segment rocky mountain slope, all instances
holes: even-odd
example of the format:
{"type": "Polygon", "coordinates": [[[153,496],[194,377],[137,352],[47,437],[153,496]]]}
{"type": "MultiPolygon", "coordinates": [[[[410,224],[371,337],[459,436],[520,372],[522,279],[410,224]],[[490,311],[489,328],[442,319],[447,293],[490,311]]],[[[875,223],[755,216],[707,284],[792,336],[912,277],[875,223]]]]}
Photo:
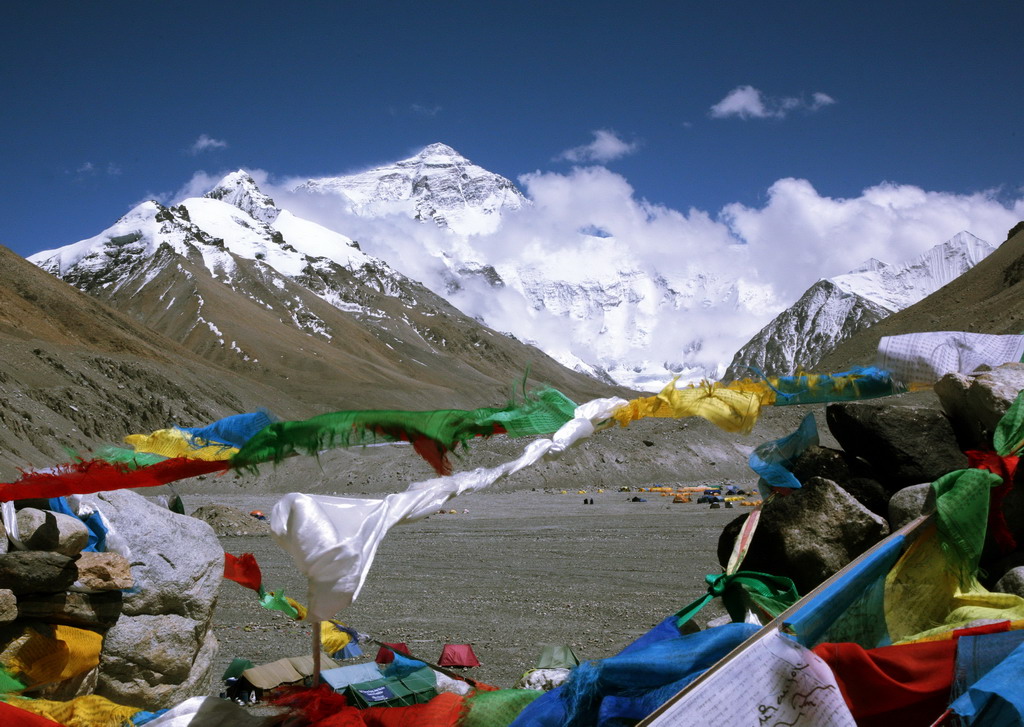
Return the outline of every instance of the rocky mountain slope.
{"type": "Polygon", "coordinates": [[[118,443],[126,433],[207,421],[265,405],[288,417],[306,417],[314,410],[281,391],[250,379],[240,379],[225,369],[205,361],[174,342],[44,272],[6,248],[0,246],[0,481],[15,479],[18,469],[67,461],[69,450],[84,452],[97,445],[118,443]]]}
{"type": "Polygon", "coordinates": [[[794,305],[782,312],[736,353],[723,378],[731,380],[749,376],[754,367],[770,375],[789,375],[801,370],[814,370],[823,356],[841,342],[892,314],[930,295],[973,267],[993,251],[992,246],[965,231],[911,260],[896,264],[889,264],[873,259],[850,273],[819,281],[809,288],[794,305]]]}
{"type": "Polygon", "coordinates": [[[936,331],[964,331],[995,334],[1019,334],[1024,331],[1024,222],[1009,231],[1007,240],[993,252],[971,269],[920,301],[855,334],[826,354],[819,363],[821,370],[838,371],[853,365],[873,363],[880,337],[913,332],[936,331]]]}
{"type": "Polygon", "coordinates": [[[564,369],[540,351],[492,331],[457,310],[440,297],[361,250],[352,240],[276,207],[245,172],[226,176],[205,198],[190,198],[174,208],[145,201],[100,234],[75,244],[31,256],[30,261],[217,364],[280,388],[304,401],[330,410],[352,408],[427,408],[487,405],[508,394],[510,385],[530,369],[532,380],[548,383],[579,399],[609,391],[599,381],[564,369]]]}

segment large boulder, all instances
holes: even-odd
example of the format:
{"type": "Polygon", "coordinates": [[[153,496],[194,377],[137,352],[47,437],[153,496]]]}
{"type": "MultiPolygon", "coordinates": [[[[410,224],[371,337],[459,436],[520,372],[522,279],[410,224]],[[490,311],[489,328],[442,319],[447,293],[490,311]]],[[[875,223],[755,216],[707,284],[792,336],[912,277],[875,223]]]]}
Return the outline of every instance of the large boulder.
{"type": "Polygon", "coordinates": [[[950,417],[963,449],[991,449],[993,433],[997,424],[1024,386],[1024,363],[1007,363],[992,369],[983,369],[968,375],[952,373],[945,376],[936,383],[934,389],[944,410],[950,417]]]}
{"type": "MultiPolygon", "coordinates": [[[[815,477],[803,483],[803,487],[784,497],[778,497],[764,504],[762,515],[742,568],[792,578],[800,594],[805,594],[887,535],[890,528],[885,520],[867,509],[833,481],[815,477]]],[[[728,524],[719,539],[718,556],[723,566],[727,563],[736,536],[746,515],[728,524]]]]}
{"type": "Polygon", "coordinates": [[[96,692],[117,702],[149,708],[168,707],[194,695],[208,693],[217,644],[210,625],[223,570],[224,552],[210,526],[202,521],[167,510],[128,490],[103,492],[85,497],[86,503],[101,511],[110,523],[117,542],[123,542],[128,549],[134,588],[124,596],[124,613],[105,637],[96,692]]]}
{"type": "Polygon", "coordinates": [[[820,446],[812,446],[799,455],[792,465],[792,474],[802,483],[814,477],[821,477],[833,481],[849,493],[863,505],[876,514],[885,515],[889,493],[874,477],[874,472],[865,460],[852,456],[844,451],[820,446]]]}
{"type": "Polygon", "coordinates": [[[891,492],[922,482],[930,482],[951,471],[966,468],[968,461],[958,443],[949,420],[941,411],[925,407],[893,406],[883,404],[843,402],[831,404],[826,408],[826,419],[831,432],[847,454],[865,459],[872,467],[878,480],[891,492]]]}
{"type": "Polygon", "coordinates": [[[210,526],[197,519],[171,512],[128,490],[118,490],[86,496],[84,501],[102,512],[118,536],[124,540],[130,549],[131,572],[136,587],[124,598],[125,615],[155,615],[176,614],[205,623],[211,618],[223,572],[224,551],[210,526]]]}
{"type": "Polygon", "coordinates": [[[211,686],[211,671],[217,651],[217,641],[208,624],[177,615],[124,616],[106,633],[101,659],[98,693],[118,703],[149,709],[168,708],[190,697],[208,694],[211,686]]]}

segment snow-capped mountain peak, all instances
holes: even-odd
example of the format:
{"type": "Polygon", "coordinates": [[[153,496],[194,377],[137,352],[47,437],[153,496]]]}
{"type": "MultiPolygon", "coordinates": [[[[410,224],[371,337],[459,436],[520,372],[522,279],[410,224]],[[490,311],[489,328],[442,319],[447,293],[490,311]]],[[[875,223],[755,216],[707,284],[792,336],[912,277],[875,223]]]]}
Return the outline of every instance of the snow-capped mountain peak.
{"type": "Polygon", "coordinates": [[[422,221],[432,220],[441,227],[466,235],[494,232],[498,227],[502,213],[518,209],[528,202],[512,182],[473,163],[446,144],[434,142],[412,157],[352,175],[311,179],[295,188],[295,192],[338,196],[340,205],[361,216],[378,217],[394,214],[406,215],[422,221]]]}
{"type": "Polygon", "coordinates": [[[256,183],[248,173],[240,169],[225,176],[208,192],[204,196],[211,199],[221,200],[240,209],[256,219],[266,223],[274,222],[281,210],[276,206],[273,199],[261,191],[256,183]]]}

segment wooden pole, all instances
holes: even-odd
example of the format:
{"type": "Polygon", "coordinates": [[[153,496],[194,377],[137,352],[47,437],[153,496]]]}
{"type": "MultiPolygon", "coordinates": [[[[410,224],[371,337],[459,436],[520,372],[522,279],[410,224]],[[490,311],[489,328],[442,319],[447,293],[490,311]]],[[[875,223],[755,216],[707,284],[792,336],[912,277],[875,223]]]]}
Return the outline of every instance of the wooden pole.
{"type": "Polygon", "coordinates": [[[315,687],[320,683],[321,661],[321,623],[319,619],[314,622],[313,627],[312,645],[313,649],[313,682],[312,686],[315,687]]]}

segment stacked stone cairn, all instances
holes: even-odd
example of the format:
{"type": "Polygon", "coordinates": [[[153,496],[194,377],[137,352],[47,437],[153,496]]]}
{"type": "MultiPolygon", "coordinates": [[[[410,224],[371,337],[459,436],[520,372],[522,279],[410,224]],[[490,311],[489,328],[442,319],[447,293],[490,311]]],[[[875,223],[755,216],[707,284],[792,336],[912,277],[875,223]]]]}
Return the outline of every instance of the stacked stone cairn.
{"type": "MultiPolygon", "coordinates": [[[[942,409],[910,405],[901,397],[872,401],[828,404],[825,413],[828,428],[842,449],[815,446],[802,453],[792,469],[803,488],[767,502],[742,568],[790,577],[804,595],[895,530],[933,508],[930,484],[941,476],[969,465],[965,450],[992,450],[992,436],[997,424],[1024,387],[1024,364],[1013,363],[964,375],[948,374],[933,387],[942,409]]],[[[991,590],[1024,596],[1024,550],[1000,555],[989,533],[981,563],[980,581],[991,590]]],[[[1014,487],[1001,504],[1009,528],[1020,549],[1024,546],[1024,468],[1019,469],[1014,487]]],[[[719,538],[718,557],[724,567],[746,514],[727,524],[719,538]]]]}
{"type": "Polygon", "coordinates": [[[82,552],[88,541],[88,530],[79,518],[46,509],[47,500],[15,502],[18,538],[27,550],[16,550],[5,529],[0,534],[0,668],[23,662],[27,628],[46,636],[52,635],[55,623],[71,626],[103,635],[98,667],[59,682],[29,685],[26,696],[63,700],[94,692],[119,704],[153,710],[170,707],[190,697],[208,694],[217,643],[210,626],[223,567],[223,551],[209,524],[169,511],[130,491],[113,491],[84,496],[82,503],[101,512],[112,528],[108,538],[119,552],[82,552]]]}

